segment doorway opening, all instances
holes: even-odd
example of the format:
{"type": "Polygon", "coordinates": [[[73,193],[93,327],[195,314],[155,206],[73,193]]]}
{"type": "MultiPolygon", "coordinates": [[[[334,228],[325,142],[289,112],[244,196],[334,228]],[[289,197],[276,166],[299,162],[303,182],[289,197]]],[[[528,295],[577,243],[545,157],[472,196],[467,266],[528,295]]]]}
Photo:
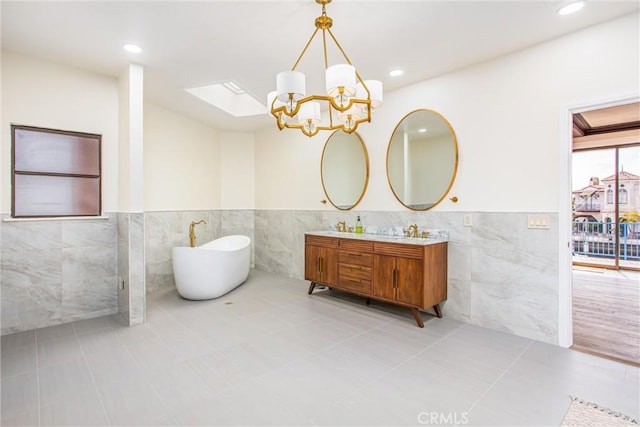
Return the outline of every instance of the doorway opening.
{"type": "Polygon", "coordinates": [[[571,235],[573,348],[602,356],[640,365],[640,102],[573,114],[572,165],[571,235]]]}

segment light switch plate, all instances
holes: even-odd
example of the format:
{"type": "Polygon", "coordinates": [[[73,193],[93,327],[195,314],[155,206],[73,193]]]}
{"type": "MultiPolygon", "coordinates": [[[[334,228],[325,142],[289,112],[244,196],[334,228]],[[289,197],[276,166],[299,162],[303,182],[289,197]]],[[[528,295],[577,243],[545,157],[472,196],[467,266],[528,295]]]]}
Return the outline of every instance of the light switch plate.
{"type": "Polygon", "coordinates": [[[549,215],[541,214],[533,214],[528,216],[527,224],[529,229],[549,229],[549,215]]]}
{"type": "Polygon", "coordinates": [[[465,214],[463,220],[464,226],[469,227],[473,226],[472,225],[472,215],[470,214],[465,214]]]}

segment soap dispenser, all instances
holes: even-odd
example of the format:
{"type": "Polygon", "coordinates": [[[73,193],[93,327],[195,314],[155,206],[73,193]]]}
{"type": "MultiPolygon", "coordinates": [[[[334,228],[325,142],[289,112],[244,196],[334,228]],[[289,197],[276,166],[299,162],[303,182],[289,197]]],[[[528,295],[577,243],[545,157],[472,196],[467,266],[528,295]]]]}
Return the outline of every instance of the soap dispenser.
{"type": "Polygon", "coordinates": [[[363,227],[360,218],[360,217],[358,214],[355,228],[355,232],[360,234],[363,233],[363,227]]]}

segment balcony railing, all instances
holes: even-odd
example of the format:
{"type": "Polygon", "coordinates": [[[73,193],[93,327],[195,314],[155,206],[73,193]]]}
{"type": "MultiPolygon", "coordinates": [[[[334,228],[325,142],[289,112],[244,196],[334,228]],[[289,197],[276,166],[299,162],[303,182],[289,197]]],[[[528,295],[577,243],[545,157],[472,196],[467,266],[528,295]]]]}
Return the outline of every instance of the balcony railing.
{"type": "Polygon", "coordinates": [[[601,210],[602,205],[599,203],[583,203],[575,206],[575,212],[600,212],[601,210]]]}
{"type": "MultiPolygon", "coordinates": [[[[616,224],[609,222],[584,222],[578,221],[573,223],[572,231],[573,251],[573,255],[585,255],[590,257],[611,258],[615,258],[616,241],[615,236],[616,224]]],[[[640,222],[626,222],[618,224],[619,242],[619,260],[640,261],[640,222]]]]}

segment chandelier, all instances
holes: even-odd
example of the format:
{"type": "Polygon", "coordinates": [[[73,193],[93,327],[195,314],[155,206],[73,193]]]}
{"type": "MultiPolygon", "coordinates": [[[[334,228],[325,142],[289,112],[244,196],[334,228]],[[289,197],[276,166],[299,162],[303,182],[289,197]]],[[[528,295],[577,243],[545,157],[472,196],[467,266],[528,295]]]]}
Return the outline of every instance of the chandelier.
{"type": "Polygon", "coordinates": [[[280,72],[276,78],[276,90],[269,93],[267,97],[267,103],[271,115],[275,117],[279,130],[286,128],[299,129],[310,138],[321,130],[342,130],[347,133],[353,133],[361,122],[370,122],[372,111],[382,105],[382,82],[375,80],[364,81],[354,67],[331,30],[333,20],[326,13],[325,7],[333,0],[314,0],[322,6],[322,15],[315,19],[315,29],[291,70],[280,72]],[[326,94],[306,94],[305,74],[295,70],[320,29],[322,36],[325,72],[326,94]],[[327,33],[347,62],[329,66],[327,56],[327,33]],[[327,111],[325,121],[322,117],[322,110],[327,111]]]}

